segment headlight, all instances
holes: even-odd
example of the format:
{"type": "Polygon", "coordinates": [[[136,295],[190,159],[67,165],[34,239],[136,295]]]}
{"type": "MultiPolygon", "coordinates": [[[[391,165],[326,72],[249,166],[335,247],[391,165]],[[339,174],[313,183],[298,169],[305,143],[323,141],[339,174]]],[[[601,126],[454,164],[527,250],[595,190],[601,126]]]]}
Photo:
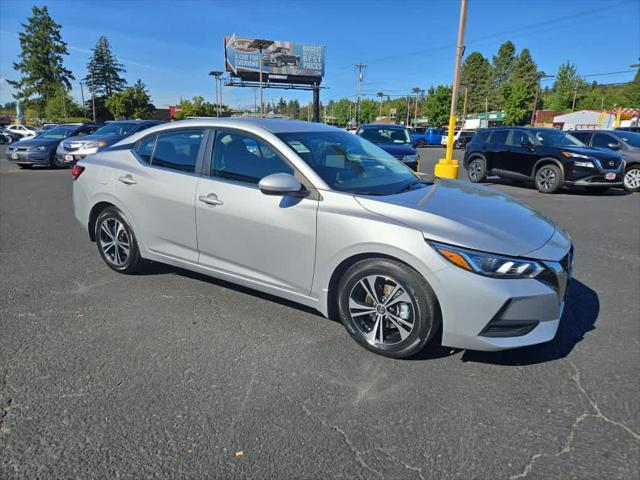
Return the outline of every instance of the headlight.
{"type": "Polygon", "coordinates": [[[404,155],[402,159],[403,162],[412,163],[410,162],[415,162],[417,158],[417,155],[404,155]]]}
{"type": "Polygon", "coordinates": [[[574,158],[585,159],[589,160],[590,158],[589,156],[573,152],[568,151],[564,151],[563,150],[562,155],[568,158],[574,158]]]}
{"type": "Polygon", "coordinates": [[[87,149],[98,148],[98,142],[87,142],[83,144],[82,143],[81,149],[87,149]]]}
{"type": "Polygon", "coordinates": [[[574,161],[574,166],[578,167],[595,168],[595,165],[590,161],[574,161]]]}
{"type": "Polygon", "coordinates": [[[29,151],[36,152],[46,151],[47,148],[44,146],[37,146],[29,149],[29,151]]]}
{"type": "Polygon", "coordinates": [[[433,242],[428,242],[432,247],[449,262],[459,267],[474,273],[495,278],[509,278],[514,279],[534,278],[540,274],[544,269],[543,265],[537,261],[504,256],[493,254],[474,251],[433,242]]]}

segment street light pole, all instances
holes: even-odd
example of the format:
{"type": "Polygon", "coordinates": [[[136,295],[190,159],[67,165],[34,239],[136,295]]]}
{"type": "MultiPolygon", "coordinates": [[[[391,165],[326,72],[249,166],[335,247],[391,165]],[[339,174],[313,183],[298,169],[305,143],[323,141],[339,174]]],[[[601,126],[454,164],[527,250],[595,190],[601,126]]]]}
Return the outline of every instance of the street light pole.
{"type": "Polygon", "coordinates": [[[83,87],[83,83],[81,82],[79,82],[81,91],[82,107],[83,111],[83,115],[86,119],[86,108],[84,96],[83,87]]]}
{"type": "Polygon", "coordinates": [[[552,75],[547,75],[542,71],[536,72],[536,76],[537,82],[534,99],[533,107],[530,124],[533,126],[535,122],[535,120],[537,109],[537,104],[540,91],[540,83],[542,78],[552,78],[552,75]]]}
{"type": "Polygon", "coordinates": [[[218,91],[220,78],[223,74],[223,72],[221,71],[210,71],[208,75],[214,77],[215,83],[215,93],[216,113],[216,117],[220,117],[220,103],[218,91]]]}
{"type": "Polygon", "coordinates": [[[368,66],[365,64],[355,64],[355,66],[358,70],[357,85],[357,99],[355,116],[356,126],[360,126],[360,106],[361,88],[361,84],[363,77],[362,70],[368,66]]]}
{"type": "Polygon", "coordinates": [[[436,164],[434,173],[436,176],[455,179],[458,175],[458,162],[452,158],[454,133],[456,118],[456,110],[459,82],[459,75],[460,67],[464,50],[464,38],[466,22],[467,8],[467,0],[461,0],[461,4],[455,65],[454,70],[454,76],[452,90],[452,96],[450,112],[449,127],[447,138],[447,146],[445,158],[439,160],[438,164],[436,164]]]}
{"type": "Polygon", "coordinates": [[[271,46],[275,42],[271,40],[258,39],[254,39],[248,46],[248,48],[253,49],[257,49],[259,52],[259,80],[260,98],[261,116],[264,116],[264,110],[263,87],[263,50],[271,46]]]}

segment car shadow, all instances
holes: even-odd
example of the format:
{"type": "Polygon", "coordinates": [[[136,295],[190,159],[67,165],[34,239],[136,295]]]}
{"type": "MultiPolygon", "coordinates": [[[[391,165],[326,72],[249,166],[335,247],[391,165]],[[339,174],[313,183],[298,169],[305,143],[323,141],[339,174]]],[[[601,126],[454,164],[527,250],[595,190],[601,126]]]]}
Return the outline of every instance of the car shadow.
{"type": "MultiPolygon", "coordinates": [[[[558,193],[563,194],[568,194],[582,196],[597,196],[601,197],[612,196],[625,196],[630,194],[633,192],[628,192],[620,187],[611,187],[607,190],[599,192],[582,187],[565,187],[558,193]]],[[[482,183],[482,185],[489,186],[499,185],[523,188],[530,190],[537,191],[534,183],[530,180],[521,180],[521,181],[497,177],[490,177],[482,183]]]]}
{"type": "Polygon", "coordinates": [[[141,268],[136,274],[140,276],[151,275],[161,275],[176,274],[242,293],[265,300],[300,310],[315,315],[324,319],[325,317],[319,312],[311,307],[272,295],[247,287],[185,269],[157,262],[145,262],[141,268]]]}
{"type": "Polygon", "coordinates": [[[462,362],[475,362],[509,366],[538,364],[566,357],[580,341],[582,341],[586,333],[595,329],[595,324],[598,318],[600,307],[599,298],[596,292],[578,280],[572,279],[569,284],[564,312],[555,338],[551,341],[546,343],[518,349],[493,352],[464,351],[461,358],[462,362]]]}

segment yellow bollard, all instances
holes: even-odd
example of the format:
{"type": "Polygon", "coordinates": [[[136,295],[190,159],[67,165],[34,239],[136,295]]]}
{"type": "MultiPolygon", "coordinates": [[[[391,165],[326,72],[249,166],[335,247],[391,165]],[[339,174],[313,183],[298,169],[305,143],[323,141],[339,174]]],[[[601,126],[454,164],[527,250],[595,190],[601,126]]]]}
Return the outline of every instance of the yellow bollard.
{"type": "Polygon", "coordinates": [[[452,158],[453,148],[453,140],[456,120],[456,116],[450,116],[449,127],[447,138],[446,153],[445,158],[440,160],[435,166],[434,172],[434,176],[444,178],[457,179],[459,170],[458,161],[452,158]]]}

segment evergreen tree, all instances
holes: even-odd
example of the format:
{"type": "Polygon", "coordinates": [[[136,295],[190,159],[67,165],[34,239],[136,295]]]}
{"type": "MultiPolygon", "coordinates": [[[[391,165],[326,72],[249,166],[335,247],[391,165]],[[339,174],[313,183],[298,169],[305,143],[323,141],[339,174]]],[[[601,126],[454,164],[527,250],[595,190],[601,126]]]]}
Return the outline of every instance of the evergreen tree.
{"type": "Polygon", "coordinates": [[[68,55],[67,44],[61,39],[61,26],[53,21],[49,15],[47,6],[40,8],[35,5],[32,9],[32,16],[27,19],[27,23],[21,25],[25,30],[18,35],[21,49],[18,62],[13,63],[13,68],[22,74],[21,79],[8,82],[16,89],[15,98],[22,101],[33,99],[32,105],[42,113],[49,98],[55,95],[62,85],[68,89],[72,86],[70,81],[74,79],[72,73],[63,66],[63,56],[68,55]]]}
{"type": "Polygon", "coordinates": [[[500,109],[504,108],[506,100],[505,91],[506,86],[510,83],[512,74],[516,64],[515,45],[510,41],[505,41],[499,48],[497,55],[493,55],[493,64],[492,62],[493,74],[492,84],[493,94],[491,100],[492,108],[500,109]]]}
{"type": "Polygon", "coordinates": [[[84,80],[89,90],[99,98],[104,99],[110,97],[112,93],[122,91],[126,86],[126,81],[119,75],[125,72],[124,66],[118,62],[115,56],[111,51],[108,40],[105,36],[101,36],[96,45],[92,50],[93,54],[87,66],[88,72],[84,80]]]}
{"type": "Polygon", "coordinates": [[[430,87],[427,92],[427,94],[422,111],[423,115],[427,117],[430,126],[438,126],[447,125],[449,118],[452,93],[452,90],[450,86],[440,85],[436,87],[430,87]]]}
{"type": "Polygon", "coordinates": [[[461,88],[459,92],[464,93],[464,89],[467,88],[467,112],[484,111],[485,105],[485,99],[488,99],[492,94],[492,67],[486,58],[478,52],[472,52],[465,60],[461,68],[460,79],[461,88]]]}
{"type": "Polygon", "coordinates": [[[550,102],[549,106],[552,110],[560,112],[570,110],[573,103],[574,93],[577,97],[578,92],[584,92],[587,83],[577,75],[576,66],[567,61],[560,66],[554,83],[552,88],[552,92],[549,100],[550,102]]]}

